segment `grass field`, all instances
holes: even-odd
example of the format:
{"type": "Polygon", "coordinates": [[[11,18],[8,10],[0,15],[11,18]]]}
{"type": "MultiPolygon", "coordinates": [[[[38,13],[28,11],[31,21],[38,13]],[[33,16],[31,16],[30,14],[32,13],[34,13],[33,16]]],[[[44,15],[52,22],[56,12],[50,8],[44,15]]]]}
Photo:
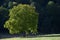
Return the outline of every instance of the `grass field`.
{"type": "Polygon", "coordinates": [[[50,35],[45,35],[38,37],[34,37],[28,38],[26,37],[27,38],[19,37],[10,38],[6,38],[0,39],[1,40],[60,40],[60,34],[54,34],[50,35]]]}
{"type": "Polygon", "coordinates": [[[35,38],[12,38],[0,39],[1,40],[60,40],[60,37],[39,37],[35,38]]]}

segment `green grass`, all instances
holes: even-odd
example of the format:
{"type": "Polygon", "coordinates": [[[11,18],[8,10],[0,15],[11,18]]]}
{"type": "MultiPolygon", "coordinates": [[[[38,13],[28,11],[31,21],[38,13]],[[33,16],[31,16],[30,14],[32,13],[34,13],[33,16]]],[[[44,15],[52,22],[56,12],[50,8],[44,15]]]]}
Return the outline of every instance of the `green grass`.
{"type": "Polygon", "coordinates": [[[1,40],[60,40],[60,37],[39,37],[35,38],[12,38],[0,39],[1,40]]]}
{"type": "Polygon", "coordinates": [[[48,35],[41,35],[43,36],[39,35],[38,37],[26,38],[20,37],[8,38],[0,39],[1,40],[60,40],[60,34],[52,34],[48,35]],[[45,37],[44,38],[44,36],[45,36],[45,37]]]}

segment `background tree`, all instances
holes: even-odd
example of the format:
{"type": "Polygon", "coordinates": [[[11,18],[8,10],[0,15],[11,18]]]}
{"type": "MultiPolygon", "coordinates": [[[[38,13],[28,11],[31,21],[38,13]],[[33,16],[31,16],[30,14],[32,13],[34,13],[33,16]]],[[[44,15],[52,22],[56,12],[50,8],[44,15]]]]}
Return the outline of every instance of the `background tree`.
{"type": "Polygon", "coordinates": [[[8,8],[9,9],[14,8],[12,7],[17,5],[17,2],[15,2],[9,1],[7,9],[8,8]]]}
{"type": "Polygon", "coordinates": [[[32,33],[36,33],[37,31],[38,18],[38,13],[35,12],[35,7],[33,7],[29,5],[23,4],[25,5],[19,4],[18,6],[14,6],[10,11],[9,17],[10,15],[10,17],[8,21],[6,21],[4,27],[8,29],[11,34],[23,32],[27,33],[26,34],[31,32],[32,33]]]}
{"type": "Polygon", "coordinates": [[[30,0],[13,0],[16,2],[19,4],[19,3],[26,4],[30,4],[30,0]]]}
{"type": "Polygon", "coordinates": [[[40,16],[39,20],[40,18],[39,23],[40,23],[39,26],[40,24],[39,31],[40,33],[45,34],[46,34],[59,33],[60,33],[59,29],[60,29],[59,25],[60,27],[59,23],[60,23],[59,19],[60,21],[59,17],[60,19],[60,14],[59,9],[60,11],[60,5],[56,5],[58,4],[53,1],[49,1],[47,7],[46,5],[45,9],[42,10],[40,14],[40,16]]]}
{"type": "Polygon", "coordinates": [[[8,32],[8,30],[4,29],[4,25],[5,21],[10,17],[8,16],[9,12],[8,9],[4,8],[5,7],[0,7],[0,32],[8,32]]]}

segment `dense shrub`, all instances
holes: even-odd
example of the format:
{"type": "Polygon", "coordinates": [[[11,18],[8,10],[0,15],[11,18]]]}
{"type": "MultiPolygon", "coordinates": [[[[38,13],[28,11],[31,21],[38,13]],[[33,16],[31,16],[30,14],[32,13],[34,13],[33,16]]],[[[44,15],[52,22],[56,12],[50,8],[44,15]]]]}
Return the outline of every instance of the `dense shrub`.
{"type": "Polygon", "coordinates": [[[11,34],[18,33],[25,32],[26,34],[32,32],[32,33],[36,33],[37,31],[38,18],[38,13],[35,12],[35,7],[33,7],[29,5],[23,4],[19,4],[18,6],[14,6],[10,11],[9,17],[10,16],[9,20],[7,21],[6,22],[4,26],[5,28],[9,28],[8,29],[11,34]]]}

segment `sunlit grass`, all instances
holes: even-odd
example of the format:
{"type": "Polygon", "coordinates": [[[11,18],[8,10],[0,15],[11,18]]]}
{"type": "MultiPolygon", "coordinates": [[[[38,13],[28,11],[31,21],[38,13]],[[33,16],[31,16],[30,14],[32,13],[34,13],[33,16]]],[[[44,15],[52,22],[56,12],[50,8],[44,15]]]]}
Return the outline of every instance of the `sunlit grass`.
{"type": "Polygon", "coordinates": [[[39,37],[35,38],[12,38],[0,39],[1,40],[60,40],[60,37],[39,37]]]}

